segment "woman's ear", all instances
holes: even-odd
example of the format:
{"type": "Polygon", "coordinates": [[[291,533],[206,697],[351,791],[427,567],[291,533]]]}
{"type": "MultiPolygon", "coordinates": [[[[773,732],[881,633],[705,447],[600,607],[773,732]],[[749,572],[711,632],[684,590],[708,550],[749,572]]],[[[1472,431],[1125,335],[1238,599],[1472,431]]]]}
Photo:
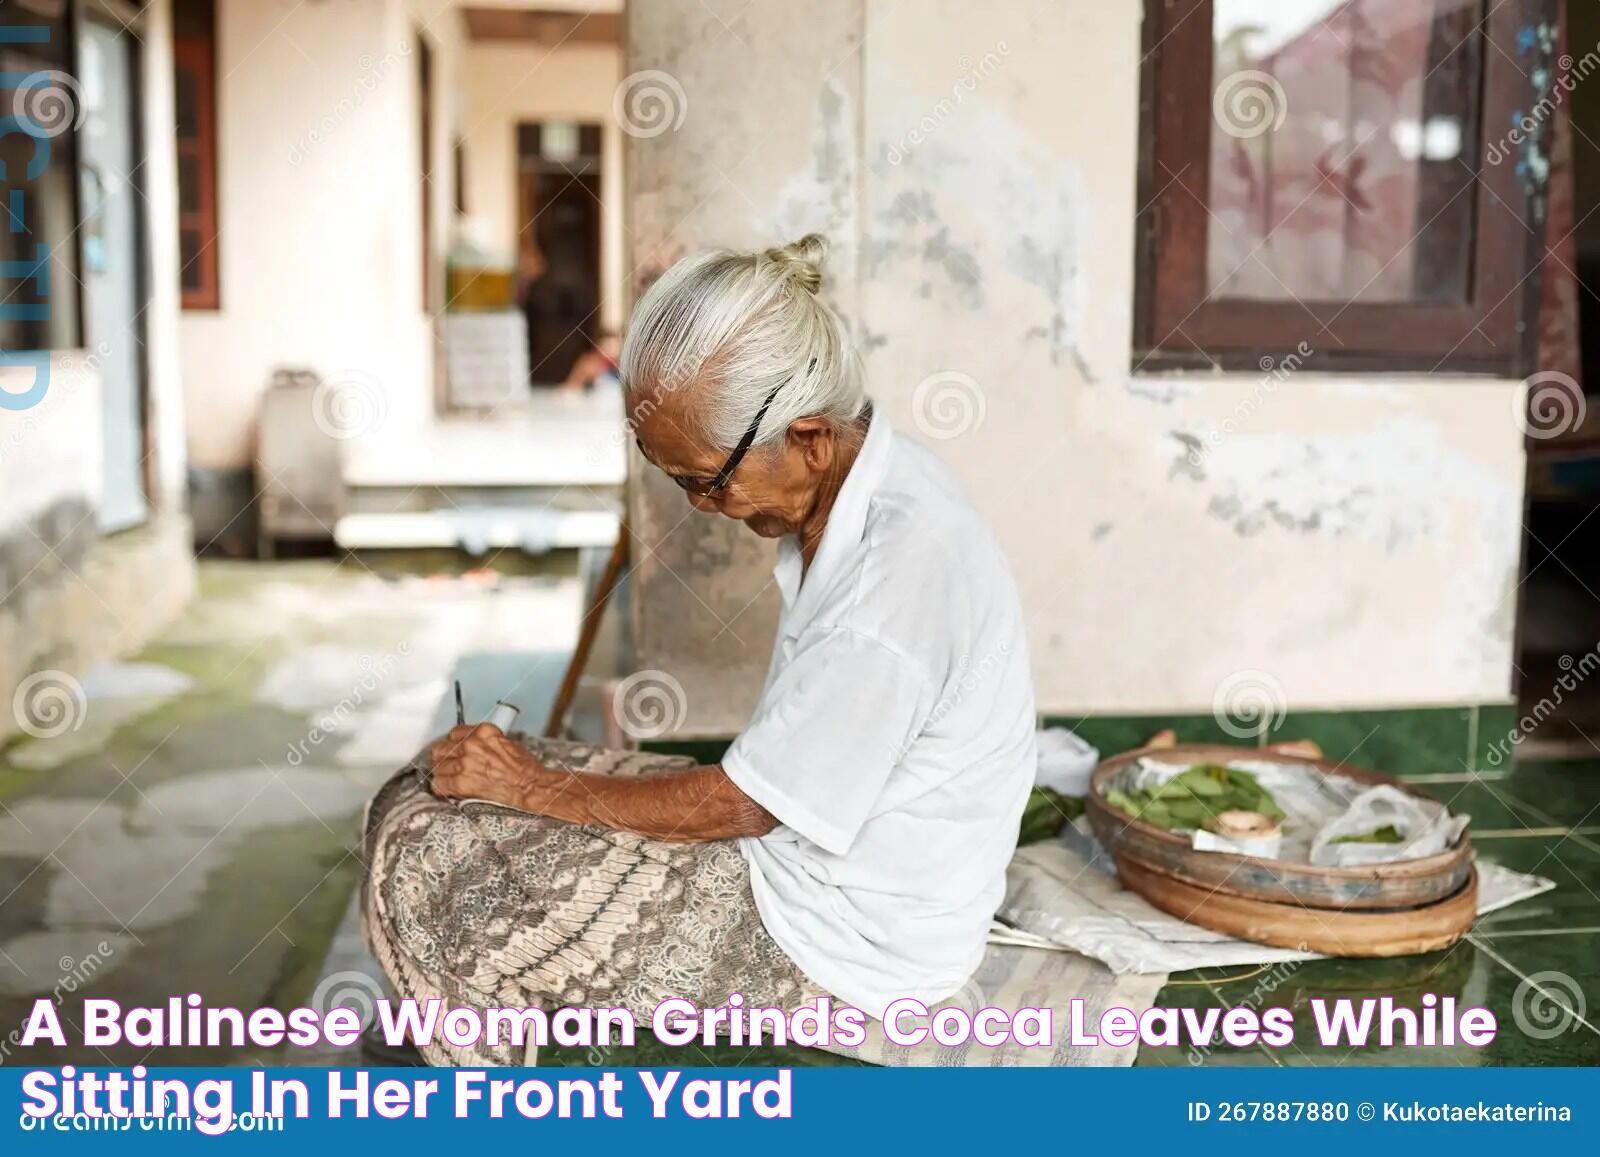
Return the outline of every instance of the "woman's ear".
{"type": "Polygon", "coordinates": [[[812,416],[795,420],[788,427],[787,436],[791,444],[800,450],[809,468],[819,472],[831,465],[836,446],[834,425],[828,418],[812,416]]]}

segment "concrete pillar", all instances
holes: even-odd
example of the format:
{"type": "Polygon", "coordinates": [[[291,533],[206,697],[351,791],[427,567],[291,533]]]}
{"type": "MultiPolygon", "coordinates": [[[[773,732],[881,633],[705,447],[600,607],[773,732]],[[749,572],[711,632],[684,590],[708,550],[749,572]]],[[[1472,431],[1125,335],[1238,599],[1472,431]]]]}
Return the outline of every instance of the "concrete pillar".
{"type": "MultiPolygon", "coordinates": [[[[818,229],[834,240],[826,289],[848,317],[858,301],[857,260],[862,3],[747,5],[741,0],[655,0],[627,6],[627,61],[617,106],[627,139],[630,281],[634,296],[675,259],[698,248],[716,245],[762,247],[818,229]]],[[[676,486],[634,457],[631,479],[637,669],[663,670],[685,688],[688,715],[677,735],[726,735],[738,730],[753,707],[771,651],[778,603],[770,579],[774,547],[728,520],[693,512],[676,486]]]]}

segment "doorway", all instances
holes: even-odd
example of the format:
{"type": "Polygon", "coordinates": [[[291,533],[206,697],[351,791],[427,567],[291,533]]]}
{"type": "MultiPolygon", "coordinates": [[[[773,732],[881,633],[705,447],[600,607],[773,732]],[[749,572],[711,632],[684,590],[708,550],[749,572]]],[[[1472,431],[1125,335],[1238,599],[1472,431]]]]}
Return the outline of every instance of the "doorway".
{"type": "Polygon", "coordinates": [[[519,124],[517,131],[518,191],[518,277],[528,334],[530,378],[534,386],[564,383],[578,358],[594,347],[599,331],[601,295],[601,126],[561,120],[519,124]]]}
{"type": "MultiPolygon", "coordinates": [[[[1582,83],[1573,85],[1551,114],[1546,239],[1550,255],[1542,264],[1538,367],[1526,385],[1524,425],[1529,464],[1517,630],[1518,718],[1527,734],[1518,751],[1519,759],[1600,759],[1600,518],[1593,517],[1600,506],[1600,89],[1582,83]]],[[[1590,4],[1567,4],[1558,53],[1589,54],[1584,70],[1594,67],[1592,44],[1600,43],[1600,7],[1590,4]]]]}
{"type": "Polygon", "coordinates": [[[102,394],[103,452],[103,493],[99,513],[99,527],[107,533],[141,524],[149,517],[145,484],[146,404],[144,309],[147,298],[142,220],[143,197],[137,184],[141,147],[136,114],[140,81],[139,40],[128,24],[136,21],[137,12],[116,13],[98,4],[84,5],[77,46],[83,118],[78,137],[78,181],[82,220],[80,238],[85,345],[98,365],[102,394]]]}

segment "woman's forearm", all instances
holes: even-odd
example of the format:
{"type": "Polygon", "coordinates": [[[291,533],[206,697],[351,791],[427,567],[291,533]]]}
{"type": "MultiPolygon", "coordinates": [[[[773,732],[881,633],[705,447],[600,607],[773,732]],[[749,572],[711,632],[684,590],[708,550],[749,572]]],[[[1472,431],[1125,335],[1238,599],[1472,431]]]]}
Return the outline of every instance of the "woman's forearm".
{"type": "Polygon", "coordinates": [[[562,772],[537,765],[532,768],[520,802],[525,810],[574,823],[596,824],[664,841],[699,842],[764,835],[776,826],[777,819],[734,785],[720,766],[710,765],[640,777],[618,777],[562,772]]]}

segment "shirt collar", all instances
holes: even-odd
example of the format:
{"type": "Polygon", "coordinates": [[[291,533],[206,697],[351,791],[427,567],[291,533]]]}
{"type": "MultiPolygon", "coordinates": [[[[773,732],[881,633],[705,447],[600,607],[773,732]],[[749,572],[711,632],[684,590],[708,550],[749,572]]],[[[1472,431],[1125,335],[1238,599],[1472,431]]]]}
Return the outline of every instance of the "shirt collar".
{"type": "Polygon", "coordinates": [[[784,536],[779,545],[779,557],[773,573],[784,601],[786,634],[806,623],[829,585],[836,570],[863,538],[870,505],[887,469],[893,442],[893,430],[886,419],[874,410],[869,419],[866,437],[837,494],[814,559],[802,583],[802,559],[797,535],[784,536]]]}

